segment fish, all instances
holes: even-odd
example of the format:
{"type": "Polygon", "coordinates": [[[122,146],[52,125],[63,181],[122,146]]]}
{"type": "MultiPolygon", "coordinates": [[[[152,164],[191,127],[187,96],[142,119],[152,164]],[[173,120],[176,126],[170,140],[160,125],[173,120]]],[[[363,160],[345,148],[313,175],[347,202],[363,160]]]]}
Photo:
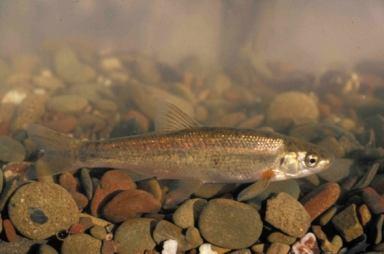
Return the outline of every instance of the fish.
{"type": "Polygon", "coordinates": [[[82,168],[113,168],[128,169],[138,174],[159,179],[175,179],[190,183],[184,185],[184,191],[191,189],[192,183],[247,183],[262,179],[270,181],[277,181],[303,177],[320,172],[328,168],[332,160],[332,155],[327,151],[313,144],[272,132],[249,129],[244,129],[217,127],[204,127],[176,106],[170,104],[160,118],[155,120],[158,131],[144,134],[111,139],[90,141],[75,139],[36,124],[30,125],[27,130],[28,136],[42,155],[35,163],[40,175],[53,175],[82,168]]]}

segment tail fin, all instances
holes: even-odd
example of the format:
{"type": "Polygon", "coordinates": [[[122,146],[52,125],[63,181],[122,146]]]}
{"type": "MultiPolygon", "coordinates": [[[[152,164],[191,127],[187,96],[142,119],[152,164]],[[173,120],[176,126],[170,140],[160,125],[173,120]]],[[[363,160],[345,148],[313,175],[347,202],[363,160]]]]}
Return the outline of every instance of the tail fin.
{"type": "Polygon", "coordinates": [[[28,172],[27,177],[31,179],[41,176],[47,176],[54,175],[71,170],[76,169],[76,165],[79,143],[79,141],[40,125],[33,124],[27,127],[28,136],[38,150],[38,151],[42,153],[42,157],[37,160],[35,164],[35,172],[28,172]]]}

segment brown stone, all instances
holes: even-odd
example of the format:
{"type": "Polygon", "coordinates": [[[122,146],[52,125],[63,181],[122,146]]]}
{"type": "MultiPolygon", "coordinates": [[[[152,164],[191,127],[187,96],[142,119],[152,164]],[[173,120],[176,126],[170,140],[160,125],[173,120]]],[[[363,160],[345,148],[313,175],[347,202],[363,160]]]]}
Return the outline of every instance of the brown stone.
{"type": "Polygon", "coordinates": [[[112,200],[107,203],[103,210],[103,215],[109,220],[116,223],[121,222],[129,218],[136,217],[138,214],[155,212],[159,210],[161,206],[160,202],[154,198],[151,194],[141,190],[127,190],[121,192],[115,196],[112,200]]]}
{"type": "Polygon", "coordinates": [[[302,203],[304,207],[307,211],[310,216],[312,221],[329,208],[336,202],[340,195],[340,186],[336,183],[326,183],[308,194],[307,196],[303,198],[302,203]]]}
{"type": "Polygon", "coordinates": [[[367,187],[362,190],[362,197],[365,204],[369,207],[372,212],[372,213],[377,214],[384,213],[384,198],[379,194],[372,188],[371,187],[367,187]]]}
{"type": "Polygon", "coordinates": [[[72,225],[69,230],[70,235],[71,234],[75,234],[82,233],[85,231],[85,227],[84,225],[80,223],[75,223],[77,224],[72,225]]]}
{"type": "Polygon", "coordinates": [[[59,178],[59,185],[60,185],[65,188],[68,192],[76,192],[78,184],[77,179],[70,173],[66,173],[68,172],[61,174],[59,178]]]}
{"type": "Polygon", "coordinates": [[[19,238],[19,237],[16,232],[15,228],[12,223],[9,219],[5,219],[4,221],[3,219],[3,228],[5,232],[6,237],[9,242],[14,242],[18,240],[19,238]]]}

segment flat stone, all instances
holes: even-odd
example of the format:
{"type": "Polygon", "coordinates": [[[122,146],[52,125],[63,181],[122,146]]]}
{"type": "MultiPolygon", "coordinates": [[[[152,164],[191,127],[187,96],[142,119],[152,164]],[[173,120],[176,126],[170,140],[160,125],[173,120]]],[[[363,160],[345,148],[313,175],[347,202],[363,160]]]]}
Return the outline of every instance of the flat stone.
{"type": "Polygon", "coordinates": [[[356,210],[356,204],[352,204],[337,214],[332,220],[333,223],[336,228],[342,235],[344,239],[348,242],[352,241],[360,236],[364,234],[363,228],[360,223],[357,217],[356,210]]]}
{"type": "Polygon", "coordinates": [[[121,222],[129,218],[133,218],[140,214],[145,213],[151,213],[156,212],[162,207],[159,201],[155,199],[152,195],[147,192],[140,190],[134,190],[129,190],[123,191],[119,193],[108,202],[103,209],[103,214],[107,220],[117,223],[121,222]]]}
{"type": "Polygon", "coordinates": [[[265,220],[273,226],[279,229],[285,233],[292,236],[299,237],[303,236],[307,231],[310,225],[311,220],[310,216],[304,207],[298,201],[288,194],[281,192],[277,196],[270,198],[267,202],[266,215],[265,220]]]}
{"type": "Polygon", "coordinates": [[[226,199],[213,199],[204,207],[200,215],[199,224],[200,231],[203,237],[209,242],[220,247],[232,249],[240,249],[249,247],[259,239],[263,225],[257,210],[251,206],[237,201],[226,199]]]}
{"type": "Polygon", "coordinates": [[[362,190],[362,197],[365,204],[369,207],[372,212],[372,213],[377,214],[384,213],[384,197],[383,197],[379,194],[372,188],[371,187],[367,187],[362,190]]]}
{"type": "Polygon", "coordinates": [[[25,156],[26,153],[24,148],[23,145],[16,140],[8,136],[0,136],[0,161],[7,162],[20,162],[24,160],[25,156]]]}
{"type": "Polygon", "coordinates": [[[61,253],[64,254],[82,254],[86,253],[93,254],[99,254],[101,249],[101,244],[103,243],[99,240],[98,240],[87,234],[74,234],[76,235],[71,235],[64,239],[63,243],[61,247],[61,253]]]}
{"type": "Polygon", "coordinates": [[[95,238],[101,240],[105,240],[107,235],[107,232],[104,227],[100,226],[96,226],[98,225],[94,226],[90,229],[89,233],[95,238]]]}
{"type": "Polygon", "coordinates": [[[85,168],[82,168],[80,171],[80,180],[85,193],[88,199],[91,200],[93,196],[94,189],[93,187],[93,183],[90,174],[89,169],[85,168]]]}
{"type": "Polygon", "coordinates": [[[114,239],[117,245],[117,253],[120,254],[143,253],[147,250],[148,251],[153,250],[156,244],[153,239],[151,233],[154,224],[154,220],[145,218],[136,218],[134,219],[128,219],[117,228],[114,239]]]}
{"type": "Polygon", "coordinates": [[[37,182],[33,182],[20,187],[11,198],[8,205],[8,210],[11,221],[20,233],[29,238],[34,239],[44,239],[50,237],[59,231],[67,229],[73,224],[77,223],[79,218],[79,211],[74,200],[66,190],[57,184],[37,182]]]}
{"type": "Polygon", "coordinates": [[[74,113],[81,112],[88,104],[88,100],[80,96],[76,95],[58,95],[60,96],[55,96],[48,99],[47,104],[47,108],[52,111],[57,112],[70,113],[74,113]]]}
{"type": "Polygon", "coordinates": [[[182,232],[183,229],[165,220],[161,220],[156,226],[153,232],[153,237],[155,241],[159,244],[164,241],[171,239],[176,240],[178,244],[178,250],[183,251],[192,250],[190,249],[196,248],[203,243],[203,241],[197,228],[191,227],[187,229],[185,237],[182,232]]]}
{"type": "Polygon", "coordinates": [[[303,198],[301,202],[307,211],[310,216],[312,221],[315,219],[334,204],[335,204],[339,197],[341,192],[340,186],[336,183],[327,183],[317,188],[308,194],[303,198]]]}
{"type": "Polygon", "coordinates": [[[194,227],[196,223],[197,219],[205,205],[207,204],[207,201],[203,199],[195,198],[197,199],[192,199],[188,200],[178,207],[177,209],[173,214],[173,220],[175,224],[182,228],[194,227]]]}

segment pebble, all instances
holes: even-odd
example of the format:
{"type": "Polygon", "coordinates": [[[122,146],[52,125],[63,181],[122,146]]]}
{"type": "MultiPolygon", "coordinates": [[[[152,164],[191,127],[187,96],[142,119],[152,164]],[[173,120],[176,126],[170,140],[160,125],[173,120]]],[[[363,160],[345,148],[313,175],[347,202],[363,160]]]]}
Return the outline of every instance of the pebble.
{"type": "Polygon", "coordinates": [[[61,230],[69,228],[73,224],[77,223],[79,218],[79,211],[74,200],[66,190],[57,184],[37,182],[33,182],[20,187],[11,198],[8,205],[8,210],[11,221],[20,233],[29,238],[34,239],[44,239],[49,237],[61,230]],[[60,203],[56,201],[60,199],[60,203]]]}
{"type": "Polygon", "coordinates": [[[7,162],[20,162],[24,160],[25,156],[26,153],[24,148],[23,145],[14,139],[8,136],[0,136],[0,161],[7,162]]]}
{"type": "Polygon", "coordinates": [[[85,254],[83,253],[92,254],[99,254],[101,250],[101,246],[102,242],[98,240],[87,234],[74,234],[76,235],[71,235],[66,238],[65,239],[61,247],[61,254],[85,254]]]}
{"type": "Polygon", "coordinates": [[[226,199],[214,199],[209,201],[207,205],[203,209],[200,215],[199,222],[199,228],[202,235],[207,241],[217,246],[232,249],[239,249],[249,247],[258,240],[262,231],[263,224],[260,218],[260,216],[257,210],[251,206],[237,201],[226,199]]]}
{"type": "Polygon", "coordinates": [[[251,249],[254,253],[258,254],[262,254],[266,252],[264,252],[265,246],[263,243],[258,243],[260,244],[256,244],[251,247],[251,249]]]}
{"type": "Polygon", "coordinates": [[[90,209],[92,215],[97,217],[99,213],[100,207],[101,204],[105,203],[106,198],[116,191],[136,189],[136,185],[131,178],[120,170],[110,170],[105,173],[101,178],[100,182],[100,186],[96,188],[92,199],[90,209]]]}
{"type": "Polygon", "coordinates": [[[268,239],[269,242],[272,243],[276,242],[285,244],[290,245],[292,245],[296,240],[296,238],[294,237],[289,236],[284,234],[280,232],[274,232],[270,234],[269,234],[267,239],[268,239]]]}
{"type": "Polygon", "coordinates": [[[317,242],[316,236],[312,233],[308,233],[305,235],[297,242],[292,246],[292,250],[293,254],[320,254],[320,251],[317,242]]]}
{"type": "Polygon", "coordinates": [[[254,198],[261,193],[266,190],[270,183],[270,181],[266,179],[261,179],[263,180],[259,180],[252,184],[248,186],[244,189],[238,194],[237,199],[239,201],[245,201],[254,198]]]}
{"type": "Polygon", "coordinates": [[[108,202],[103,209],[103,214],[107,220],[117,223],[121,222],[129,218],[133,218],[142,213],[151,213],[156,212],[162,207],[159,201],[155,199],[152,195],[147,192],[140,190],[136,190],[131,190],[123,191],[119,193],[108,202]]]}
{"type": "Polygon", "coordinates": [[[337,183],[327,183],[317,188],[308,194],[303,198],[301,202],[307,211],[310,216],[312,221],[316,219],[320,215],[334,204],[335,204],[339,197],[341,192],[340,187],[337,183]]]}
{"type": "Polygon", "coordinates": [[[88,104],[88,100],[78,95],[60,95],[58,96],[50,97],[47,102],[47,108],[52,111],[56,112],[71,113],[76,113],[81,112],[88,104]]]}
{"type": "Polygon", "coordinates": [[[57,250],[55,249],[51,246],[46,244],[41,244],[43,245],[40,245],[38,252],[38,254],[58,254],[57,250]]]}
{"type": "Polygon", "coordinates": [[[89,169],[85,168],[82,168],[80,171],[80,179],[82,187],[88,199],[91,200],[93,196],[94,189],[93,187],[93,183],[90,174],[89,169]]]}
{"type": "Polygon", "coordinates": [[[337,207],[333,207],[329,209],[325,212],[325,213],[321,215],[319,221],[320,225],[324,226],[324,225],[328,224],[329,220],[330,222],[331,220],[337,212],[337,207]]]}
{"type": "Polygon", "coordinates": [[[80,62],[76,54],[70,48],[64,47],[57,51],[54,57],[54,64],[56,72],[61,78],[70,83],[85,83],[95,78],[96,74],[94,70],[90,67],[80,62]]]}
{"type": "Polygon", "coordinates": [[[364,205],[359,206],[358,211],[359,218],[361,223],[363,227],[365,226],[371,221],[372,215],[367,205],[363,204],[364,205]]]}
{"type": "Polygon", "coordinates": [[[110,240],[103,240],[102,243],[101,254],[114,254],[115,252],[115,246],[114,241],[110,240]]]}
{"type": "Polygon", "coordinates": [[[175,212],[173,214],[173,222],[177,225],[182,228],[194,227],[196,223],[198,217],[203,209],[207,203],[206,199],[194,198],[196,199],[192,199],[188,200],[179,206],[175,212]]]}
{"type": "Polygon", "coordinates": [[[382,232],[383,228],[384,216],[383,214],[380,214],[376,221],[375,226],[375,236],[374,243],[375,245],[379,244],[382,240],[382,232]]]}
{"type": "Polygon", "coordinates": [[[95,238],[101,240],[105,240],[107,235],[107,233],[104,227],[96,225],[97,226],[93,226],[90,230],[89,233],[95,238]]]}
{"type": "Polygon", "coordinates": [[[369,187],[367,187],[362,190],[362,197],[364,202],[370,209],[372,213],[377,214],[384,213],[384,198],[376,192],[373,188],[369,187]]]}
{"type": "Polygon", "coordinates": [[[76,127],[78,123],[78,122],[77,118],[71,115],[65,114],[61,115],[61,113],[56,114],[61,116],[55,117],[53,120],[45,121],[43,125],[58,132],[63,133],[71,133],[76,127]]]}
{"type": "Polygon", "coordinates": [[[196,248],[201,245],[203,241],[197,228],[191,227],[186,230],[185,237],[182,233],[183,229],[165,220],[160,220],[162,221],[158,222],[153,232],[153,238],[158,244],[169,239],[175,239],[178,243],[178,251],[186,251],[191,249],[196,248]]]}
{"type": "Polygon", "coordinates": [[[148,192],[152,194],[155,199],[162,203],[164,197],[163,196],[163,191],[158,180],[156,178],[152,178],[142,181],[141,180],[138,184],[139,188],[148,192]]]}
{"type": "Polygon", "coordinates": [[[356,204],[352,204],[337,214],[332,220],[333,223],[336,228],[342,235],[344,239],[348,242],[349,242],[359,237],[364,234],[363,228],[360,223],[357,217],[356,210],[356,204]]]}
{"type": "Polygon", "coordinates": [[[178,249],[178,242],[175,240],[169,239],[171,240],[168,240],[164,241],[163,246],[162,254],[176,254],[178,249]]]}
{"type": "Polygon", "coordinates": [[[3,229],[6,237],[9,242],[13,242],[17,241],[19,237],[16,232],[15,228],[12,223],[9,219],[4,219],[2,223],[3,223],[3,229]]]}
{"type": "Polygon", "coordinates": [[[310,122],[316,122],[319,116],[319,112],[315,98],[304,93],[298,92],[286,92],[278,94],[272,101],[269,106],[267,110],[267,123],[273,127],[277,130],[281,130],[285,129],[293,124],[302,124],[310,122]]]}
{"type": "Polygon", "coordinates": [[[136,218],[134,219],[128,219],[118,227],[116,231],[114,240],[117,245],[117,253],[121,254],[142,253],[146,250],[153,250],[156,244],[153,239],[151,233],[153,228],[154,220],[145,218],[136,218]]]}
{"type": "Polygon", "coordinates": [[[218,254],[217,252],[212,250],[212,246],[210,244],[206,243],[202,244],[199,248],[199,253],[202,254],[218,254]]]}
{"type": "Polygon", "coordinates": [[[85,227],[84,225],[80,223],[75,223],[77,224],[73,224],[70,228],[68,232],[69,234],[73,234],[84,233],[85,231],[85,227]]]}
{"type": "Polygon", "coordinates": [[[369,185],[375,177],[380,167],[380,164],[378,163],[374,163],[367,171],[357,184],[353,187],[356,188],[364,188],[368,186],[370,186],[369,185]]]}
{"type": "Polygon", "coordinates": [[[283,192],[288,194],[292,196],[293,198],[298,199],[298,198],[300,194],[300,189],[299,185],[297,181],[293,179],[288,180],[275,182],[270,183],[268,187],[261,193],[259,194],[254,198],[248,201],[251,203],[260,206],[262,202],[268,198],[272,194],[276,194],[280,192],[283,192]]]}
{"type": "Polygon", "coordinates": [[[272,243],[268,249],[267,250],[266,254],[288,254],[290,247],[289,245],[281,243],[272,243]]]}
{"type": "Polygon", "coordinates": [[[321,178],[326,181],[331,182],[336,182],[341,180],[349,176],[350,172],[350,170],[354,162],[354,161],[350,159],[338,158],[332,163],[328,169],[323,171],[318,174],[320,178],[321,178]]]}
{"type": "Polygon", "coordinates": [[[273,197],[267,200],[267,204],[265,220],[273,226],[279,229],[285,233],[292,236],[299,237],[303,236],[307,231],[310,225],[311,217],[301,203],[288,194],[283,192],[282,192],[273,197]]]}
{"type": "Polygon", "coordinates": [[[26,238],[20,237],[21,238],[17,241],[13,242],[7,242],[1,241],[0,244],[0,253],[9,254],[21,254],[30,253],[31,248],[37,244],[39,244],[39,242],[30,240],[26,238]]]}
{"type": "Polygon", "coordinates": [[[326,253],[337,254],[343,246],[343,242],[342,238],[338,235],[335,235],[332,239],[332,241],[331,242],[327,240],[323,241],[321,245],[321,249],[326,253]]]}

